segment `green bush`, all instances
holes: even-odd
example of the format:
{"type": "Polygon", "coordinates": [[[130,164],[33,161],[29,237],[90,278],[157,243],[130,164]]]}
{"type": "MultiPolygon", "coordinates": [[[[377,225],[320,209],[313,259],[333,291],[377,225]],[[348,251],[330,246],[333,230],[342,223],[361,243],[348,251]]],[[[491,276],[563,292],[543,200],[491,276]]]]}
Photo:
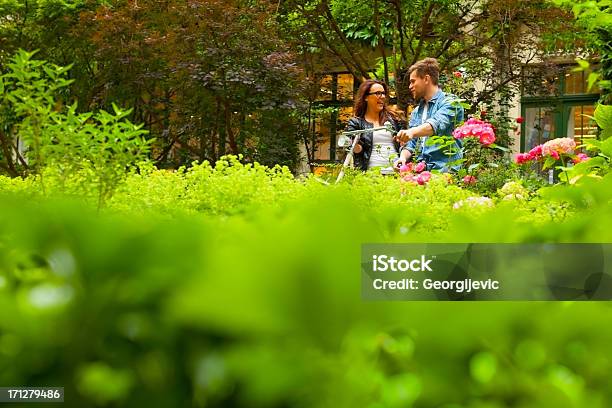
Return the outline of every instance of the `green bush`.
{"type": "MultiPolygon", "coordinates": [[[[8,65],[9,71],[0,76],[0,118],[3,122],[3,136],[0,140],[4,152],[14,150],[14,139],[20,138],[27,148],[20,160],[13,159],[11,154],[3,158],[7,168],[14,169],[20,164],[26,168],[25,174],[35,174],[44,194],[46,188],[45,177],[49,172],[63,190],[77,189],[83,195],[95,196],[100,209],[130,172],[135,169],[137,164],[147,159],[151,140],[144,140],[145,133],[141,125],[134,125],[127,118],[132,110],[123,110],[113,104],[114,114],[105,111],[77,113],[77,103],[65,107],[60,92],[72,82],[65,78],[70,67],[61,67],[33,58],[35,52],[30,53],[21,50],[12,57],[8,65]]],[[[14,156],[21,156],[21,152],[15,151],[14,156]]]]}
{"type": "MultiPolygon", "coordinates": [[[[426,186],[401,185],[398,179],[372,174],[351,174],[339,185],[325,185],[314,178],[294,179],[286,169],[243,164],[230,156],[212,166],[208,162],[174,172],[143,166],[140,174],[132,174],[100,214],[95,202],[67,200],[59,187],[43,196],[32,179],[0,179],[0,268],[0,384],[66,387],[66,406],[179,406],[218,407],[224,406],[504,407],[608,407],[612,398],[607,382],[612,363],[606,358],[612,336],[607,303],[462,303],[362,302],[360,292],[360,245],[365,242],[612,242],[612,177],[551,189],[529,200],[494,200],[494,207],[452,209],[454,204],[473,195],[436,177],[426,186]]],[[[54,186],[54,175],[48,175],[49,186],[54,186]]]]}

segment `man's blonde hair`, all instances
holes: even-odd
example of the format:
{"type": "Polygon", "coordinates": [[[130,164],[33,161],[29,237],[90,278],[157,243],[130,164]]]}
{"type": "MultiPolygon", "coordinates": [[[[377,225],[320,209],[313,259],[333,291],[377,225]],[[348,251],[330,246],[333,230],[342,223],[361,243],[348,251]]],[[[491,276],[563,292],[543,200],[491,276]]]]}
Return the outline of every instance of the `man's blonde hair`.
{"type": "Polygon", "coordinates": [[[426,58],[419,61],[412,65],[409,69],[408,74],[412,74],[412,72],[416,71],[418,77],[423,78],[427,75],[429,75],[433,84],[438,86],[439,76],[439,64],[435,58],[426,58]]]}

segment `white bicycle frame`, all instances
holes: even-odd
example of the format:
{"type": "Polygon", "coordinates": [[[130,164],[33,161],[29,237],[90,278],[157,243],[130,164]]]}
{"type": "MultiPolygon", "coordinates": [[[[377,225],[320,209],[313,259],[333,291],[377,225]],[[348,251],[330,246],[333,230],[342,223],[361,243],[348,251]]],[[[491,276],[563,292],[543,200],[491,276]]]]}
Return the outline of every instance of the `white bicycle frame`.
{"type": "MultiPolygon", "coordinates": [[[[381,126],[381,127],[345,132],[342,133],[342,136],[356,135],[348,151],[341,170],[338,175],[336,182],[337,183],[343,178],[345,173],[345,169],[350,166],[352,167],[354,159],[354,149],[356,145],[359,141],[361,134],[365,133],[372,132],[379,130],[388,130],[395,134],[391,126],[381,126]]],[[[344,144],[341,145],[344,146],[344,144]]]]}

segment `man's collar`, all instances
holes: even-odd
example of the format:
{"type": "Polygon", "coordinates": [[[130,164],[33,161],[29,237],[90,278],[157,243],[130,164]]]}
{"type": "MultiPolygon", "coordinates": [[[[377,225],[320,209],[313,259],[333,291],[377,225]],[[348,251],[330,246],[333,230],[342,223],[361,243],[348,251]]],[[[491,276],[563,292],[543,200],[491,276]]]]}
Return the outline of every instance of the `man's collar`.
{"type": "Polygon", "coordinates": [[[443,95],[443,92],[439,87],[438,90],[434,95],[428,102],[434,102],[443,95]]]}

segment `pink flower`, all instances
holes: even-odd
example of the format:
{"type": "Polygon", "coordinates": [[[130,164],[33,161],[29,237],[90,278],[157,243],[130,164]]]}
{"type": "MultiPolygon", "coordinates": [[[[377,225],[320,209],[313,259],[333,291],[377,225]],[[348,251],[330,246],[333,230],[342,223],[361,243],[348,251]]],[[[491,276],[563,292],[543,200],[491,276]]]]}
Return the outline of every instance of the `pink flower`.
{"type": "Polygon", "coordinates": [[[515,156],[515,163],[519,164],[523,164],[528,162],[535,159],[534,158],[530,153],[520,153],[515,156]]]}
{"type": "Polygon", "coordinates": [[[585,161],[589,159],[589,158],[590,157],[583,153],[578,153],[574,159],[573,157],[573,163],[576,164],[585,161]]]}
{"type": "Polygon", "coordinates": [[[480,142],[484,145],[486,146],[490,145],[494,143],[496,139],[494,134],[491,132],[482,133],[479,138],[480,142]]]}
{"type": "Polygon", "coordinates": [[[408,163],[410,164],[405,164],[400,167],[400,170],[399,168],[400,173],[406,173],[411,171],[411,167],[412,163],[408,163]]]}
{"type": "Polygon", "coordinates": [[[456,71],[452,74],[457,78],[461,78],[462,77],[462,73],[458,71],[456,71]]]}
{"type": "Polygon", "coordinates": [[[477,138],[483,145],[487,146],[495,142],[495,134],[494,129],[490,123],[474,118],[470,118],[461,126],[453,131],[453,136],[458,139],[461,139],[467,137],[472,137],[477,138]]]}
{"type": "MultiPolygon", "coordinates": [[[[423,184],[429,182],[431,178],[432,174],[428,171],[424,171],[418,175],[418,179],[422,180],[423,182],[423,184]]],[[[421,184],[420,181],[419,184],[421,184]]]]}
{"type": "Polygon", "coordinates": [[[420,173],[424,170],[426,169],[426,163],[424,162],[420,162],[414,167],[414,171],[418,173],[420,173]]]}
{"type": "Polygon", "coordinates": [[[542,157],[543,155],[543,146],[541,145],[537,145],[528,152],[528,154],[532,160],[536,160],[542,157]]]}
{"type": "Polygon", "coordinates": [[[520,124],[523,123],[524,119],[523,117],[517,117],[516,120],[516,122],[520,124]]]}
{"type": "Polygon", "coordinates": [[[415,183],[416,181],[411,173],[407,174],[402,177],[402,181],[410,183],[415,183]]]}
{"type": "Polygon", "coordinates": [[[560,156],[558,152],[553,150],[553,151],[550,152],[550,156],[554,158],[555,160],[559,160],[560,158],[560,156]]]}
{"type": "Polygon", "coordinates": [[[471,185],[475,184],[477,180],[474,176],[470,175],[466,175],[463,179],[463,183],[467,185],[471,185]]]}
{"type": "Polygon", "coordinates": [[[554,151],[558,153],[565,154],[572,154],[576,146],[575,141],[571,138],[558,138],[550,140],[542,145],[542,151],[543,155],[553,156],[552,153],[554,151]]]}

